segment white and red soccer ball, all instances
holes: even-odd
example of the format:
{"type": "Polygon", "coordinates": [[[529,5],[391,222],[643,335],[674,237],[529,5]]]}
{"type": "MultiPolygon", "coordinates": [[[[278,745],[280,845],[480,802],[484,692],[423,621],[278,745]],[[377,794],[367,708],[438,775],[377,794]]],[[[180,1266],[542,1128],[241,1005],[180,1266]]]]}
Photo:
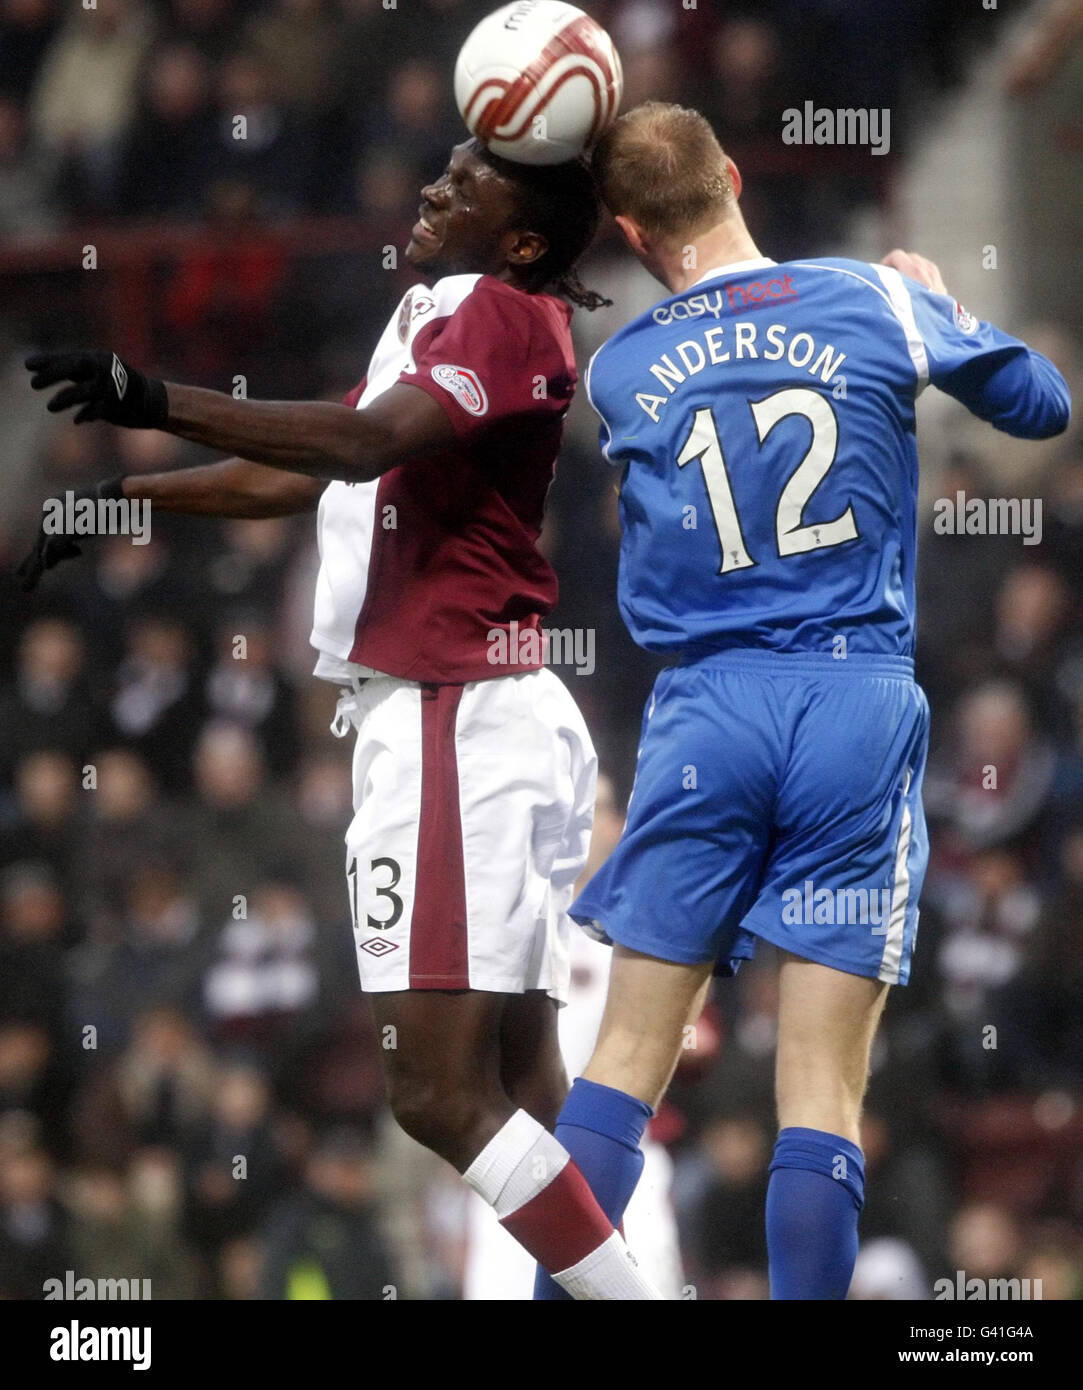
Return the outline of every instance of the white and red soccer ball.
{"type": "Polygon", "coordinates": [[[456,103],[470,132],[495,153],[510,160],[526,164],[551,165],[576,158],[597,139],[616,116],[624,87],[620,60],[608,33],[584,12],[560,0],[520,0],[491,13],[476,26],[459,52],[454,77],[456,103]]]}

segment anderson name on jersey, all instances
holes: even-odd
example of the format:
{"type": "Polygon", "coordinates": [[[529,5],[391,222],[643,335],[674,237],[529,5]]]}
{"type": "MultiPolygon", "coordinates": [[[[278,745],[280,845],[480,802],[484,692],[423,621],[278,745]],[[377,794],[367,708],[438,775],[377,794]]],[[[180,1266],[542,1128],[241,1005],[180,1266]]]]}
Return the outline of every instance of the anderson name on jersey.
{"type": "MultiPolygon", "coordinates": [[[[319,652],[316,675],[340,682],[372,671],[426,683],[458,684],[532,669],[538,664],[513,660],[494,666],[494,631],[535,630],[556,602],[557,578],[536,546],[568,407],[577,381],[570,331],[571,307],[551,295],[526,293],[489,275],[453,275],[407,292],[377,343],[366,376],[345,402],[361,409],[399,381],[415,386],[440,403],[455,430],[456,444],[361,484],[332,481],[322,494],[317,521],[320,562],[311,641],[319,652]]],[[[520,654],[528,645],[509,642],[503,648],[520,654]]]]}
{"type": "Polygon", "coordinates": [[[836,258],[776,264],[765,259],[718,267],[625,326],[596,352],[587,373],[587,392],[601,419],[602,452],[621,469],[622,543],[618,595],[623,616],[635,640],[651,650],[685,653],[739,647],[838,655],[840,637],[849,653],[913,656],[917,505],[916,397],[930,381],[1000,429],[1031,439],[1063,430],[1071,407],[1064,379],[1045,357],[890,268],[836,258]]]}

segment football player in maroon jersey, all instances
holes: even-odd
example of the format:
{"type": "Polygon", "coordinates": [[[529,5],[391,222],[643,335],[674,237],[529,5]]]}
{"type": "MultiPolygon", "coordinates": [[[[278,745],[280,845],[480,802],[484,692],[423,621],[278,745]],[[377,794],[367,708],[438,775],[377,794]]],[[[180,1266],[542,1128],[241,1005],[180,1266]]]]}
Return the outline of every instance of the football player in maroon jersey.
{"type": "MultiPolygon", "coordinates": [[[[378,342],[365,377],[343,404],[263,402],[153,379],[105,351],[39,355],[27,361],[36,390],[61,385],[48,408],[132,428],[157,428],[236,456],[204,467],[109,480],[92,491],[93,504],[146,498],[154,510],[257,519],[318,509],[321,557],[313,634],[318,674],[342,689],[334,731],[357,730],[354,770],[355,817],[346,836],[348,885],[362,985],[373,1000],[393,1113],[408,1133],[452,1163],[536,1259],[577,1299],[657,1298],[562,1146],[548,1132],[567,1090],[555,1033],[556,1009],[567,988],[567,906],[588,846],[596,766],[589,736],[569,693],[543,663],[541,621],[556,601],[556,578],[535,544],[576,377],[567,300],[593,307],[600,301],[580,286],[572,268],[595,232],[599,208],[589,171],[583,163],[546,167],[511,165],[470,141],[455,147],[443,176],[425,188],[406,256],[431,285],[409,291],[378,342]]],[[[72,537],[43,531],[21,571],[25,586],[78,549],[72,537]]]]}

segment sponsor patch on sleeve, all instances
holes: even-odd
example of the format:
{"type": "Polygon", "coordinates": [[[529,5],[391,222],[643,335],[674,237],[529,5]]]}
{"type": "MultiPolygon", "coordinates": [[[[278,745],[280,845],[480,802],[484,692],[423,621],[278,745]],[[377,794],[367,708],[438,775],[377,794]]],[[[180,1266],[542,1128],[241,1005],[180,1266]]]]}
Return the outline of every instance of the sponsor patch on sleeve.
{"type": "Polygon", "coordinates": [[[957,328],[964,334],[969,335],[975,332],[978,326],[978,319],[956,300],[954,304],[954,321],[957,328]]]}
{"type": "Polygon", "coordinates": [[[489,408],[489,403],[483,386],[477,374],[470,369],[450,364],[437,364],[431,368],[431,375],[434,381],[453,396],[461,407],[469,414],[475,416],[483,416],[489,408]]]}

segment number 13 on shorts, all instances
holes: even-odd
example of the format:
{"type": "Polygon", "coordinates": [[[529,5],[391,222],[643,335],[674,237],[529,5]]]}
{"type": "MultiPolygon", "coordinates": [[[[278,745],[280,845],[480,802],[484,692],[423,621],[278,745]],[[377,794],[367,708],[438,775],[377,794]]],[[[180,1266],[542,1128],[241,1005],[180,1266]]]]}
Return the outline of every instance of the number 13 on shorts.
{"type": "Polygon", "coordinates": [[[358,859],[351,856],[347,868],[347,876],[351,914],[355,932],[362,928],[386,931],[397,925],[403,915],[403,899],[394,891],[402,877],[402,868],[395,859],[385,856],[369,860],[367,872],[363,867],[359,873],[358,859]],[[365,885],[359,889],[359,881],[363,878],[365,885]]]}

